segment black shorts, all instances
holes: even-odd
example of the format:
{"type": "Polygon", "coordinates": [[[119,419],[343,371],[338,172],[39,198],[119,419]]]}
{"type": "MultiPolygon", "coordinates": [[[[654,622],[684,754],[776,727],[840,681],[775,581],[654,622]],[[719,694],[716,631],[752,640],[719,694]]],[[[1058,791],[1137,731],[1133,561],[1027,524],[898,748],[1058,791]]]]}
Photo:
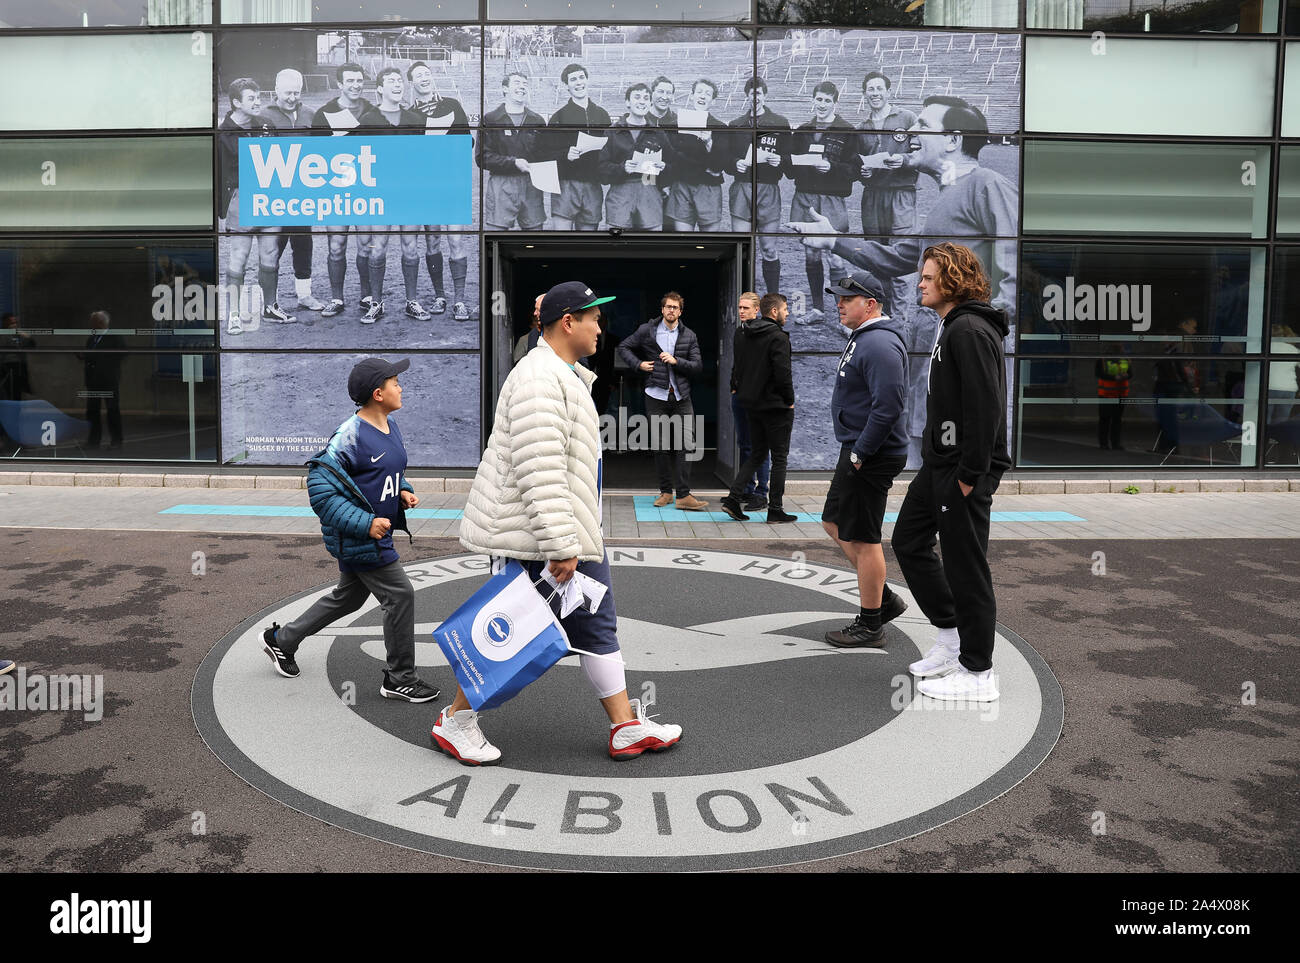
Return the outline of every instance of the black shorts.
{"type": "Polygon", "coordinates": [[[877,544],[882,542],[882,527],[886,506],[887,495],[894,479],[903,469],[906,463],[906,456],[875,456],[865,460],[858,469],[854,469],[849,457],[851,448],[843,447],[822,513],[823,521],[837,524],[839,540],[877,544]]]}

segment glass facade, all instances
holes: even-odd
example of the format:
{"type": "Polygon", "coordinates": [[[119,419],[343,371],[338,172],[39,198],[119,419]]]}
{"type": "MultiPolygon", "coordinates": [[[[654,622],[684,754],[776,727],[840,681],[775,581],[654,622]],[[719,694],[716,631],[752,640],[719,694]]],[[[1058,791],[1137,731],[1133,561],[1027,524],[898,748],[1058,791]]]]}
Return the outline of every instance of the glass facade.
{"type": "MultiPolygon", "coordinates": [[[[1287,310],[1300,286],[1300,59],[1294,3],[1137,0],[788,0],[610,3],[606,0],[87,0],[74,6],[0,0],[0,78],[15,94],[0,127],[0,456],[298,466],[351,411],[344,389],[348,367],[366,352],[411,357],[404,414],[413,467],[465,469],[476,465],[498,386],[527,335],[532,298],[561,270],[619,294],[597,368],[608,417],[639,410],[641,384],[613,363],[615,337],[655,314],[663,291],[681,290],[709,372],[694,392],[719,473],[734,463],[733,432],[725,393],[738,294],[781,290],[790,300],[798,418],[791,470],[830,470],[836,454],[828,420],[831,380],[844,340],[826,284],[863,267],[884,281],[889,312],[906,320],[909,367],[907,434],[917,440],[924,421],[925,373],[939,318],[914,303],[917,263],[926,243],[952,239],[976,250],[1013,325],[1006,342],[1012,456],[1018,468],[1266,468],[1300,464],[1300,338],[1287,310]],[[338,205],[359,203],[365,168],[331,169],[332,157],[394,135],[445,135],[463,145],[467,204],[457,216],[317,218],[265,225],[244,157],[265,160],[264,189],[277,176],[338,176],[338,205]],[[320,138],[321,159],[277,153],[257,138],[320,138]]],[[[453,192],[450,168],[433,164],[405,192],[433,202],[453,192]]]]}

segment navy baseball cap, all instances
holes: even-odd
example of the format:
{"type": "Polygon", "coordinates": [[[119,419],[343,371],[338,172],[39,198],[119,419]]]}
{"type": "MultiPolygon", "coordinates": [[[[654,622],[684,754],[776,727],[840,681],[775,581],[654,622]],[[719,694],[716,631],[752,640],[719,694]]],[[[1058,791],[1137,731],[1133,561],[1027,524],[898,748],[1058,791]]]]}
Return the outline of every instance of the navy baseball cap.
{"type": "Polygon", "coordinates": [[[833,281],[831,286],[825,288],[825,292],[844,297],[864,296],[883,303],[883,285],[874,275],[867,271],[858,271],[848,276],[833,281]]]}
{"type": "Polygon", "coordinates": [[[359,405],[364,405],[370,400],[374,390],[381,387],[387,379],[396,376],[409,368],[410,362],[408,358],[394,363],[381,358],[365,358],[354,366],[350,373],[348,381],[348,392],[351,399],[359,405]]]}
{"type": "Polygon", "coordinates": [[[570,313],[613,301],[615,296],[598,297],[588,285],[579,281],[570,281],[555,285],[543,297],[539,312],[540,322],[544,327],[558,320],[566,313],[570,313]]]}

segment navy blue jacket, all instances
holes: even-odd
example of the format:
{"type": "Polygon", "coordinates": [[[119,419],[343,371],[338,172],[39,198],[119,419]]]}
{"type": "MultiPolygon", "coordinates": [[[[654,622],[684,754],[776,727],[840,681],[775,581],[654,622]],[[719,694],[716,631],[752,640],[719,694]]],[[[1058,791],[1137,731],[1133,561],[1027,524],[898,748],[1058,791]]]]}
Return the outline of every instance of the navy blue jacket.
{"type": "Polygon", "coordinates": [[[903,320],[886,317],[860,326],[851,335],[839,363],[831,403],[835,435],[840,444],[849,446],[864,460],[876,455],[889,456],[906,455],[907,441],[903,423],[907,372],[903,320]]]}
{"type": "MultiPolygon", "coordinates": [[[[339,462],[335,454],[341,445],[355,445],[356,436],[354,416],[338,428],[324,449],[308,461],[307,491],[311,507],[320,520],[323,540],[329,553],[344,564],[352,566],[377,566],[381,562],[378,541],[368,533],[376,514],[359,488],[339,462]]],[[[413,543],[403,508],[393,522],[393,531],[405,531],[413,543]]],[[[401,491],[415,491],[403,476],[401,491]]]]}
{"type": "MultiPolygon", "coordinates": [[[[659,359],[661,351],[656,335],[657,329],[662,321],[662,315],[642,324],[617,346],[617,353],[625,366],[641,375],[638,365],[644,361],[654,361],[654,368],[646,374],[646,387],[669,388],[668,365],[659,359]]],[[[680,401],[691,397],[690,379],[699,375],[704,370],[697,335],[679,321],[678,336],[674,356],[677,362],[673,371],[680,401]]]]}

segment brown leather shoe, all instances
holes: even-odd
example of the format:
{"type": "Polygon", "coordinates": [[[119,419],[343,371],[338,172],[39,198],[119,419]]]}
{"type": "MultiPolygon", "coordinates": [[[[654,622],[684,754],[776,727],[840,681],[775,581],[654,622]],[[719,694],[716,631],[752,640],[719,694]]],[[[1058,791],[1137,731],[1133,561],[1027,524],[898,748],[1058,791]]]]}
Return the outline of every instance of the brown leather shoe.
{"type": "Polygon", "coordinates": [[[686,497],[676,499],[675,506],[678,510],[693,511],[703,510],[708,507],[708,502],[696,498],[689,493],[686,497]]]}
{"type": "Polygon", "coordinates": [[[654,501],[654,507],[659,508],[665,507],[674,501],[674,497],[672,493],[661,493],[658,498],[654,501]]]}

